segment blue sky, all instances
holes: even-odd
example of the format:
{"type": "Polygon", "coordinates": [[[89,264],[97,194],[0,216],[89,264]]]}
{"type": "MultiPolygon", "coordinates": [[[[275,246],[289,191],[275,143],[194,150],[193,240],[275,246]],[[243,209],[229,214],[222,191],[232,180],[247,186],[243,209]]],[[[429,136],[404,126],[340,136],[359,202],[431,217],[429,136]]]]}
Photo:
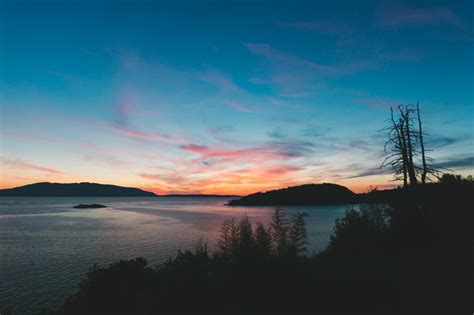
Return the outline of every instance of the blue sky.
{"type": "Polygon", "coordinates": [[[474,40],[473,5],[472,1],[374,2],[336,1],[310,2],[120,2],[3,2],[0,8],[1,187],[9,187],[39,181],[91,181],[141,187],[161,193],[168,192],[244,193],[309,182],[336,182],[361,192],[371,185],[382,187],[394,184],[386,170],[378,169],[383,159],[384,128],[392,105],[420,102],[432,157],[438,163],[465,175],[473,173],[474,141],[474,40]]]}

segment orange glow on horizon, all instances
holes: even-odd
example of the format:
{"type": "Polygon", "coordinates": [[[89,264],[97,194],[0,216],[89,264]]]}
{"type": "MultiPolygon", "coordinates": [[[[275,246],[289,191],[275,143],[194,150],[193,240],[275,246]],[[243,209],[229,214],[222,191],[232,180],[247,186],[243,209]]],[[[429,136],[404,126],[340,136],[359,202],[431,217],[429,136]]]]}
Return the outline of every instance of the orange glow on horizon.
{"type": "MultiPolygon", "coordinates": [[[[356,193],[363,193],[375,188],[380,190],[394,188],[402,183],[392,181],[391,175],[375,175],[356,178],[332,177],[328,176],[322,179],[316,180],[306,174],[311,172],[302,167],[285,165],[274,162],[265,164],[258,159],[251,164],[236,167],[231,163],[221,162],[214,165],[203,165],[193,160],[177,161],[175,165],[165,171],[157,168],[155,173],[136,173],[131,169],[117,165],[113,170],[101,173],[101,168],[92,169],[87,166],[77,166],[76,172],[68,172],[65,168],[57,166],[52,167],[44,164],[39,164],[26,160],[11,160],[3,159],[3,164],[0,170],[0,189],[7,189],[39,182],[73,183],[88,182],[138,188],[161,195],[166,194],[207,194],[230,195],[244,195],[312,183],[332,183],[344,186],[356,193]]],[[[466,176],[470,173],[460,171],[461,175],[466,176]]],[[[330,169],[326,173],[331,174],[330,169]]]]}
{"type": "MultiPolygon", "coordinates": [[[[158,195],[171,194],[205,194],[228,195],[238,195],[242,196],[254,193],[278,189],[305,184],[309,184],[311,182],[298,182],[290,180],[283,182],[279,182],[271,183],[262,178],[258,180],[247,181],[245,176],[219,182],[210,180],[209,183],[197,188],[189,186],[181,188],[177,187],[169,187],[158,185],[147,185],[143,183],[116,183],[97,180],[61,180],[50,178],[43,178],[39,180],[32,181],[27,178],[19,178],[6,181],[2,179],[0,183],[0,189],[8,189],[35,183],[40,182],[76,183],[79,182],[93,182],[103,184],[109,184],[128,187],[135,187],[143,190],[152,192],[158,195]]],[[[344,186],[356,193],[363,193],[368,191],[372,188],[387,189],[398,186],[396,183],[392,184],[381,183],[377,185],[369,183],[365,181],[347,183],[326,181],[325,182],[337,184],[344,186]]]]}

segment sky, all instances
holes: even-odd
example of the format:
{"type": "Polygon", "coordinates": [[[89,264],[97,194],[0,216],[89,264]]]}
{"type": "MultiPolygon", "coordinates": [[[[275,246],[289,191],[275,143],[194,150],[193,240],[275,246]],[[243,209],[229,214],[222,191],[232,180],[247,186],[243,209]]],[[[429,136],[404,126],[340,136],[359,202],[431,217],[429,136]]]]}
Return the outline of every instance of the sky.
{"type": "Polygon", "coordinates": [[[137,187],[160,194],[175,193],[244,194],[306,183],[334,182],[359,192],[396,185],[388,169],[381,169],[386,134],[380,130],[387,126],[391,106],[420,102],[427,145],[434,163],[464,175],[474,174],[474,12],[473,1],[388,1],[384,2],[344,1],[279,2],[271,1],[168,1],[164,2],[58,1],[0,1],[0,189],[38,182],[94,182],[137,187]]]}

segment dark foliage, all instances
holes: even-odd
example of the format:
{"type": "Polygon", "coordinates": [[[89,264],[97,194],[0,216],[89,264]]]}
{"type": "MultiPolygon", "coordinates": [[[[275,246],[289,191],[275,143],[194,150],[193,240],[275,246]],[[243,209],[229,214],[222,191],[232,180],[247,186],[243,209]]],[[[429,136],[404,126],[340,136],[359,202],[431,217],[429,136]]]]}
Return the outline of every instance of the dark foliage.
{"type": "Polygon", "coordinates": [[[462,175],[447,173],[446,173],[442,175],[442,176],[439,180],[440,183],[451,184],[474,184],[474,178],[470,175],[466,177],[463,177],[462,175]]]}
{"type": "Polygon", "coordinates": [[[328,204],[344,204],[353,202],[356,198],[356,195],[346,187],[334,184],[325,183],[323,184],[310,184],[291,187],[272,191],[255,193],[235,200],[231,200],[228,204],[232,206],[247,205],[271,205],[275,206],[292,205],[305,205],[328,204]]]}
{"type": "Polygon", "coordinates": [[[338,313],[372,313],[376,314],[435,313],[451,314],[472,313],[472,261],[473,185],[468,183],[419,185],[410,189],[395,190],[390,197],[390,204],[371,203],[347,210],[345,216],[337,220],[331,240],[326,250],[313,257],[304,256],[306,245],[306,232],[303,213],[290,219],[278,208],[269,229],[259,223],[252,225],[248,218],[226,221],[223,226],[218,249],[212,256],[202,240],[193,251],[179,252],[176,257],[155,268],[148,268],[145,260],[140,258],[126,262],[122,261],[105,268],[92,268],[77,294],[65,303],[63,313],[68,314],[167,314],[174,313],[257,314],[338,313]]]}

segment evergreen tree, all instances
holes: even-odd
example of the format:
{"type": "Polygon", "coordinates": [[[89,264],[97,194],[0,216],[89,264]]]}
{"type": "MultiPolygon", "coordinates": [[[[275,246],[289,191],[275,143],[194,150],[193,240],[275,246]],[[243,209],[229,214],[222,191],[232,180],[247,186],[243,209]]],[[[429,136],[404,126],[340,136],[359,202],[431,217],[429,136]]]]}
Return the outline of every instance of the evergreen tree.
{"type": "Polygon", "coordinates": [[[277,256],[285,256],[288,252],[288,238],[289,224],[288,219],[285,212],[281,208],[277,207],[272,218],[271,229],[272,234],[272,238],[274,245],[274,251],[277,256]]]}
{"type": "Polygon", "coordinates": [[[248,256],[253,254],[254,245],[254,241],[251,223],[247,215],[240,220],[238,227],[238,251],[237,256],[248,256]]]}
{"type": "Polygon", "coordinates": [[[308,252],[307,247],[308,243],[305,217],[309,216],[307,213],[303,213],[297,212],[292,218],[292,223],[291,228],[289,233],[290,245],[292,249],[296,255],[304,255],[308,252]]]}
{"type": "Polygon", "coordinates": [[[271,255],[272,247],[272,239],[271,235],[270,230],[265,228],[265,227],[262,223],[258,222],[257,221],[254,235],[256,251],[256,254],[261,257],[267,257],[271,255]]]}
{"type": "Polygon", "coordinates": [[[234,256],[237,250],[238,244],[238,227],[235,218],[225,220],[221,228],[220,237],[217,245],[220,251],[223,256],[230,257],[234,256]]]}

